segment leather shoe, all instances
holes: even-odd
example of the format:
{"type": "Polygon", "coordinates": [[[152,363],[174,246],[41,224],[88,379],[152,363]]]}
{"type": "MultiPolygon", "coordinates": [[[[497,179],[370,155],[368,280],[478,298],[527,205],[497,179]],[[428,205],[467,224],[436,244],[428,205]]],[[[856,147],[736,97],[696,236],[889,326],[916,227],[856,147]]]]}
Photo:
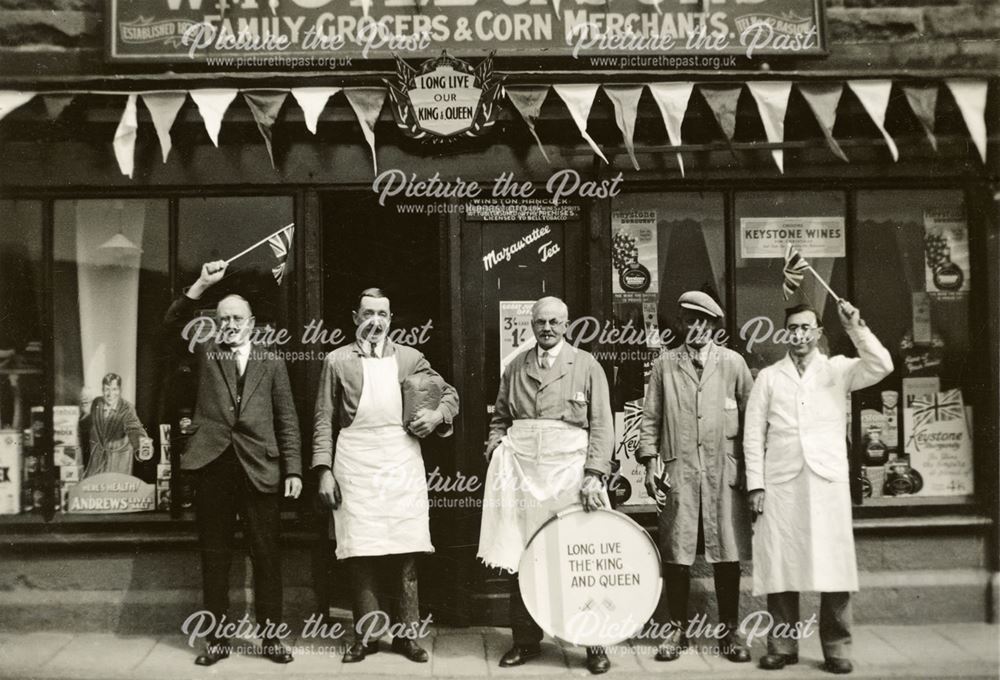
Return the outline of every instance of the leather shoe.
{"type": "Polygon", "coordinates": [[[730,661],[736,663],[744,663],[752,661],[750,651],[745,642],[734,627],[728,627],[726,632],[721,641],[721,650],[724,656],[730,661]]]}
{"type": "Polygon", "coordinates": [[[853,666],[850,660],[842,658],[828,658],[823,664],[822,669],[828,672],[836,674],[847,674],[853,672],[853,666]]]}
{"type": "Polygon", "coordinates": [[[661,661],[671,661],[676,660],[684,649],[688,648],[689,642],[682,629],[678,626],[672,625],[670,631],[665,639],[660,643],[654,660],[661,661]]]}
{"type": "Polygon", "coordinates": [[[366,656],[374,654],[378,652],[378,642],[375,641],[365,645],[360,642],[353,642],[342,657],[342,663],[354,663],[362,661],[366,656]]]}
{"type": "Polygon", "coordinates": [[[228,641],[221,642],[207,643],[205,652],[197,656],[195,660],[195,664],[201,666],[211,666],[220,661],[229,657],[231,652],[231,648],[228,641]]]}
{"type": "Polygon", "coordinates": [[[394,638],[392,642],[391,648],[394,653],[401,654],[411,661],[419,663],[424,663],[428,661],[429,656],[427,651],[419,646],[414,640],[402,638],[394,638]]]}
{"type": "Polygon", "coordinates": [[[522,665],[531,659],[540,655],[541,651],[540,645],[524,646],[515,645],[500,658],[499,667],[510,667],[522,665]]]}
{"type": "Polygon", "coordinates": [[[587,655],[586,668],[592,674],[601,674],[606,672],[611,668],[611,663],[603,647],[588,647],[586,651],[587,655]]]}
{"type": "Polygon", "coordinates": [[[789,654],[769,653],[760,658],[759,667],[765,670],[779,670],[783,668],[787,665],[792,665],[798,663],[798,654],[789,654]]]}
{"type": "Polygon", "coordinates": [[[265,641],[263,645],[262,655],[266,658],[275,663],[284,664],[291,663],[294,659],[289,649],[284,646],[280,641],[265,641]]]}

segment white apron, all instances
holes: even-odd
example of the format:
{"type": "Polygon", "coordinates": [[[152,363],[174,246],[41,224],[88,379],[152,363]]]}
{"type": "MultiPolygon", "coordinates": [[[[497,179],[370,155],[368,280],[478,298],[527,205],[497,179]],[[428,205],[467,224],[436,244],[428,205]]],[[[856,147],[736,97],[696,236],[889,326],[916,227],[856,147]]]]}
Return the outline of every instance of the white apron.
{"type": "Polygon", "coordinates": [[[402,401],[396,357],[363,358],[363,387],[356,415],[351,425],[341,430],[337,440],[333,472],[341,491],[342,503],[333,513],[337,559],[417,552],[433,552],[429,530],[429,509],[427,485],[419,442],[404,429],[401,419],[402,401]]]}
{"type": "Polygon", "coordinates": [[[768,485],[765,492],[764,511],[753,526],[753,595],[790,591],[809,592],[853,592],[859,590],[852,521],[852,505],[848,480],[833,482],[816,474],[805,464],[797,476],[786,482],[768,485]]]}
{"type": "MultiPolygon", "coordinates": [[[[548,419],[521,419],[514,422],[492,455],[486,476],[478,557],[488,566],[516,573],[523,550],[534,533],[545,521],[566,507],[579,502],[589,437],[586,430],[560,421],[548,419]]],[[[606,507],[611,507],[606,492],[602,491],[606,507]]]]}

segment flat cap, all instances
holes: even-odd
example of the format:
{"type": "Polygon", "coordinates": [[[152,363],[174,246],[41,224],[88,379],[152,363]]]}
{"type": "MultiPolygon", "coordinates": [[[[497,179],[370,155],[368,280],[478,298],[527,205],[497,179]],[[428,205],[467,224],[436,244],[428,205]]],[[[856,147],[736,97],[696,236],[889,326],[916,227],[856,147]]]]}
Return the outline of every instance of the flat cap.
{"type": "Polygon", "coordinates": [[[723,310],[717,302],[712,297],[705,293],[700,291],[687,291],[680,296],[678,303],[681,307],[705,314],[712,317],[721,318],[724,316],[723,310]]]}

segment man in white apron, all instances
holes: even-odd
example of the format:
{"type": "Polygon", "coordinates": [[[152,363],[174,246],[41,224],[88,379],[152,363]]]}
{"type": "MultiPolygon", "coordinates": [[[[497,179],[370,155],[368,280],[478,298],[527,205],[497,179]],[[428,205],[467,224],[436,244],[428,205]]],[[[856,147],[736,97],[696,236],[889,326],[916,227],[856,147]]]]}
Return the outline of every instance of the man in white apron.
{"type": "Polygon", "coordinates": [[[415,642],[420,627],[415,554],[433,552],[429,529],[427,482],[418,439],[433,433],[449,437],[458,408],[458,396],[454,389],[442,380],[418,350],[395,344],[386,337],[391,321],[390,301],[380,289],[365,289],[352,316],[358,328],[357,341],[331,352],[324,361],[315,411],[312,468],[320,470],[319,491],[322,502],[333,510],[337,557],[348,563],[354,595],[355,640],[343,656],[344,663],[358,662],[379,649],[375,631],[387,624],[376,595],[376,571],[385,566],[398,575],[394,624],[404,624],[405,632],[393,637],[392,650],[416,662],[426,662],[429,654],[415,642]],[[402,382],[422,379],[439,382],[442,394],[438,408],[417,410],[411,422],[403,422],[402,382]]]}
{"type": "Polygon", "coordinates": [[[785,327],[793,344],[784,359],[760,371],[751,393],[745,417],[744,452],[747,471],[748,502],[755,521],[753,540],[753,594],[767,594],[768,610],[773,619],[767,654],[760,661],[761,668],[773,670],[798,662],[797,640],[776,633],[799,621],[799,591],[821,592],[820,635],[827,672],[848,674],[852,669],[850,658],[850,593],[858,590],[847,453],[845,399],[853,391],[875,385],[893,370],[891,356],[862,321],[856,308],[844,301],[838,310],[842,324],[858,352],[858,358],[828,357],[816,350],[822,330],[817,312],[807,304],[786,309],[785,327]]]}
{"type": "MultiPolygon", "coordinates": [[[[498,662],[501,667],[517,666],[540,654],[543,631],[532,619],[522,599],[516,574],[521,555],[533,533],[549,518],[568,505],[581,502],[586,511],[610,505],[605,488],[613,445],[613,420],[606,377],[600,365],[590,353],[568,345],[564,340],[569,312],[564,302],[552,296],[539,299],[532,308],[532,328],[536,344],[515,357],[503,372],[485,454],[490,460],[486,483],[478,557],[487,565],[515,574],[511,584],[510,611],[513,645],[498,662]]],[[[611,665],[603,648],[587,648],[587,668],[593,673],[605,673],[611,665]]]]}

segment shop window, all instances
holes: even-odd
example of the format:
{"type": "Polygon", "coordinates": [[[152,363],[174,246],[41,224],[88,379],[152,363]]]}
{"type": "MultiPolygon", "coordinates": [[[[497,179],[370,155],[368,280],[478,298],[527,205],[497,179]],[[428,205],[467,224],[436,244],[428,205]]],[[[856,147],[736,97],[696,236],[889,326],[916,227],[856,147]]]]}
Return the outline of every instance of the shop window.
{"type": "Polygon", "coordinates": [[[789,348],[774,331],[782,327],[785,308],[802,303],[812,304],[819,313],[824,330],[820,350],[829,353],[851,353],[851,343],[842,329],[834,301],[812,274],[807,273],[800,287],[790,299],[785,300],[782,291],[784,255],[787,244],[792,240],[809,263],[840,296],[847,296],[846,201],[844,192],[824,191],[777,191],[773,192],[738,192],[735,197],[735,252],[736,318],[735,331],[739,350],[743,353],[753,374],[782,358],[789,348]]]}
{"type": "Polygon", "coordinates": [[[169,292],[167,206],[166,200],[60,200],[54,203],[53,279],[54,337],[53,461],[59,470],[59,491],[54,504],[67,513],[99,513],[150,511],[157,509],[157,472],[169,468],[167,438],[159,435],[159,328],[169,292]]]}
{"type": "Polygon", "coordinates": [[[42,205],[39,201],[0,200],[0,516],[42,511],[44,504],[41,480],[47,460],[33,445],[31,422],[32,407],[43,403],[42,317],[44,288],[42,258],[42,205]]]}
{"type": "Polygon", "coordinates": [[[855,291],[859,306],[893,356],[895,372],[878,386],[856,396],[855,413],[860,419],[855,434],[854,453],[861,466],[862,504],[874,505],[964,500],[974,493],[971,386],[980,367],[970,351],[970,291],[972,284],[968,223],[961,190],[922,191],[902,190],[898,191],[862,191],[857,193],[857,226],[854,248],[855,291]]]}
{"type": "Polygon", "coordinates": [[[721,193],[657,193],[626,193],[616,198],[612,206],[612,256],[609,265],[615,326],[627,330],[613,351],[614,383],[612,393],[617,439],[615,457],[620,466],[620,477],[614,488],[618,503],[625,506],[650,505],[652,501],[643,489],[643,470],[634,459],[643,398],[651,362],[664,346],[677,346],[683,339],[677,317],[677,300],[686,290],[702,290],[726,306],[726,271],[724,197],[721,193]]]}

